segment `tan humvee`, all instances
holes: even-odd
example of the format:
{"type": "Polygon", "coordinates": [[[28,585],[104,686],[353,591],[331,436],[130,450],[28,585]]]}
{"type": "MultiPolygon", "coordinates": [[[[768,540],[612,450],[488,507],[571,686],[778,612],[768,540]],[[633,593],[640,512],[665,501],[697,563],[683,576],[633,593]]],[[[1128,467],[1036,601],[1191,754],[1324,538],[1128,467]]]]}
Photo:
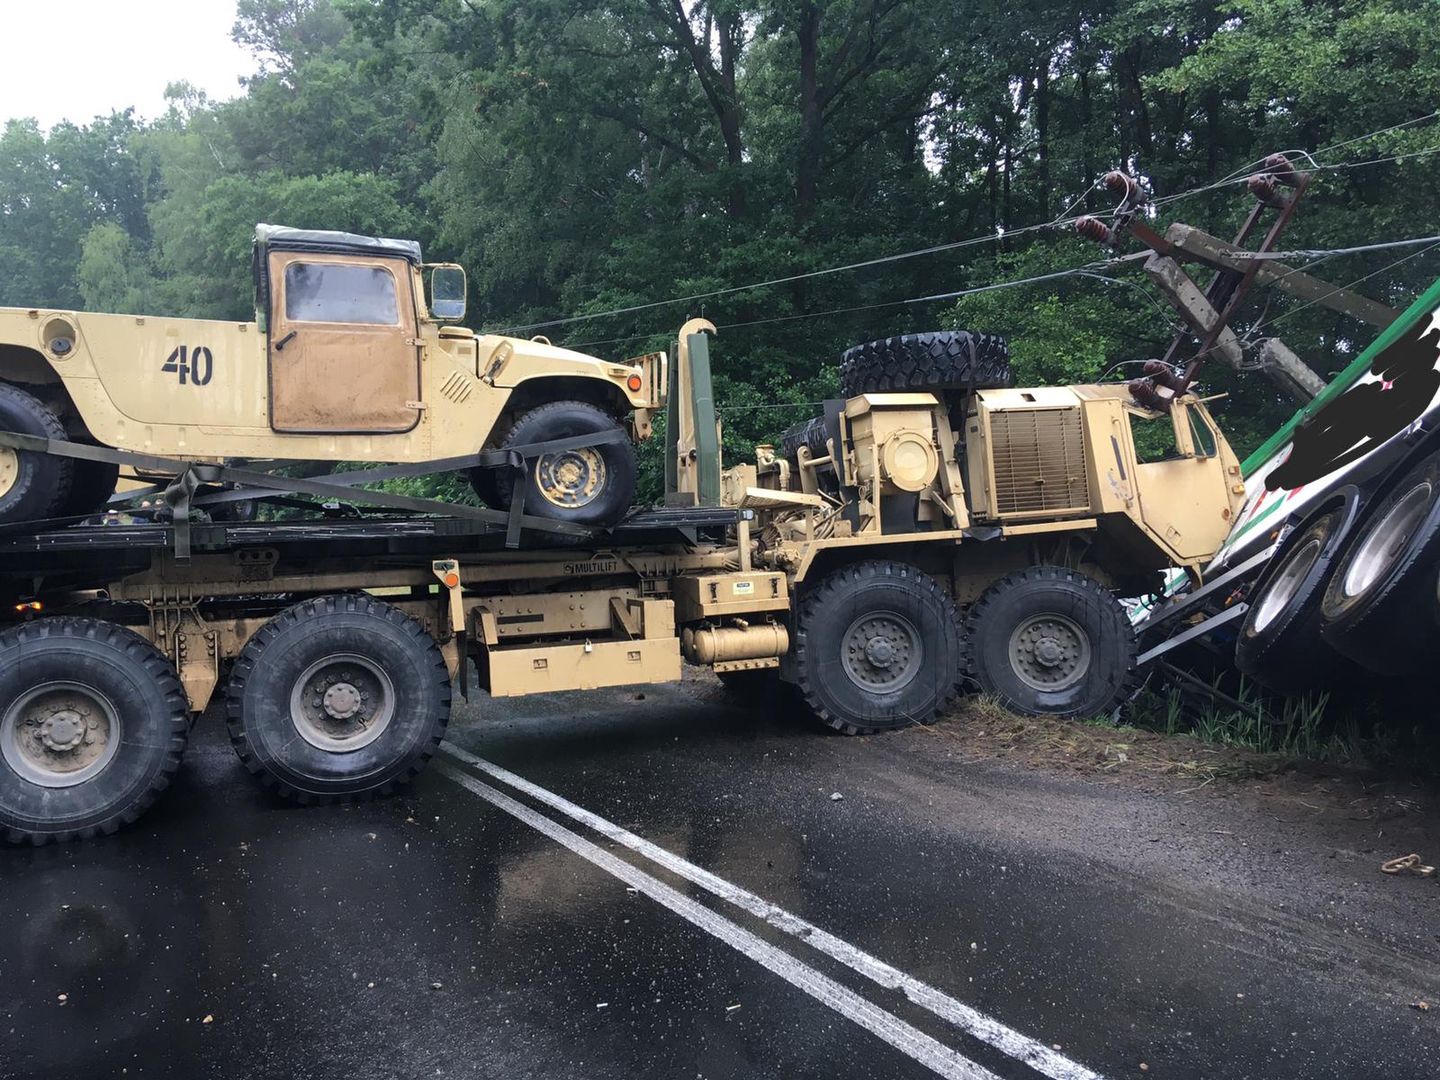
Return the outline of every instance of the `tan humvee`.
{"type": "MultiPolygon", "coordinates": [[[[663,402],[663,367],[658,356],[620,365],[533,340],[482,334],[446,323],[464,316],[464,271],[452,264],[424,265],[415,242],[264,226],[257,228],[254,262],[258,321],[238,322],[38,309],[0,310],[0,429],[55,436],[54,419],[69,438],[121,449],[194,460],[219,459],[414,462],[464,455],[500,444],[519,427],[528,442],[577,435],[628,421],[635,438],[649,435],[651,412],[663,402]],[[534,409],[559,402],[576,403],[573,409],[551,410],[532,423],[521,423],[534,409]],[[52,415],[23,426],[34,401],[52,415]],[[423,272],[431,271],[431,294],[427,299],[423,272]]],[[[529,512],[607,525],[627,509],[634,482],[633,451],[625,442],[558,454],[538,461],[529,512]]],[[[25,453],[0,449],[0,521],[44,517],[66,505],[70,477],[36,477],[25,453]]]]}

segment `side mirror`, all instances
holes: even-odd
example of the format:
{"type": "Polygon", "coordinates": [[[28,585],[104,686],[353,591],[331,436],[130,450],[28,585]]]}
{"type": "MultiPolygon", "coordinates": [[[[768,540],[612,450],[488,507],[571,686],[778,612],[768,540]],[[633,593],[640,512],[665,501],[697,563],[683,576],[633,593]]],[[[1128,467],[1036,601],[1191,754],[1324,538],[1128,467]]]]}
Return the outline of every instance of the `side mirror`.
{"type": "Polygon", "coordinates": [[[440,321],[455,322],[463,318],[466,310],[467,281],[464,269],[456,265],[439,265],[431,271],[429,309],[432,316],[440,321]]]}

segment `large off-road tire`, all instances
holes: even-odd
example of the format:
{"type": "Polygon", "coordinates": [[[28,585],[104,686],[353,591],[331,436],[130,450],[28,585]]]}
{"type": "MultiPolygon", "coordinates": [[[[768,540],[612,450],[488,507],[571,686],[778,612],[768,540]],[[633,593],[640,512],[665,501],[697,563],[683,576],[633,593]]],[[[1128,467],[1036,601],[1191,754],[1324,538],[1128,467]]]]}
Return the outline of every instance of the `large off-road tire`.
{"type": "MultiPolygon", "coordinates": [[[[0,523],[36,520],[56,516],[69,496],[74,469],[71,459],[0,447],[0,523]]],[[[56,440],[67,440],[66,430],[56,414],[44,403],[32,395],[12,385],[0,383],[0,430],[56,440]]]]}
{"type": "Polygon", "coordinates": [[[92,618],[56,617],[23,624],[0,634],[0,830],[9,841],[40,843],[106,834],[136,820],[168,785],[186,745],[189,722],[187,698],[170,662],[150,643],[126,628],[92,618]]]}
{"type": "Polygon", "coordinates": [[[1320,639],[1320,601],[1339,555],[1363,510],[1363,494],[1354,486],[1338,490],[1333,499],[1300,525],[1282,542],[1249,595],[1249,606],[1236,641],[1235,658],[1237,669],[1278,693],[1292,693],[1331,685],[1353,674],[1353,666],[1320,639]]]}
{"type": "Polygon", "coordinates": [[[966,612],[963,641],[965,673],[981,692],[994,696],[1004,707],[1021,714],[1094,717],[1110,713],[1130,695],[1135,669],[1135,637],[1125,609],[1103,585],[1080,572],[1057,566],[1035,566],[1009,574],[990,586],[966,612]]]}
{"type": "Polygon", "coordinates": [[[116,488],[120,469],[117,464],[75,459],[69,494],[58,512],[60,517],[86,516],[103,511],[116,488]]]}
{"type": "Polygon", "coordinates": [[[958,690],[960,647],[956,610],[950,597],[931,577],[906,563],[872,560],[837,569],[808,591],[800,603],[794,646],[795,683],[812,713],[827,726],[846,734],[867,734],[931,720],[951,702],[958,690]]]}
{"type": "Polygon", "coordinates": [[[1319,605],[1319,632],[1324,641],[1338,652],[1376,674],[1403,674],[1433,662],[1439,634],[1430,613],[1433,575],[1440,558],[1440,452],[1432,453],[1413,466],[1371,507],[1340,554],[1319,605]]]}
{"type": "Polygon", "coordinates": [[[1013,385],[1007,344],[1001,336],[958,330],[910,334],[872,341],[852,347],[842,355],[840,374],[841,392],[846,398],[865,393],[891,391],[933,391],[1001,388],[1013,385]]]}
{"type": "Polygon", "coordinates": [[[777,455],[793,462],[798,459],[798,449],[803,446],[808,448],[812,457],[826,456],[829,452],[828,443],[829,434],[823,417],[816,417],[793,425],[782,433],[777,448],[777,455]]]}
{"type": "Polygon", "coordinates": [[[319,597],[292,606],[268,622],[251,638],[235,664],[227,690],[228,727],[232,743],[247,769],[286,796],[309,802],[383,794],[417,775],[437,748],[448,724],[451,698],[450,676],[440,649],[419,623],[394,607],[362,593],[319,597]]]}
{"type": "MultiPolygon", "coordinates": [[[[633,444],[628,439],[543,456],[528,463],[530,477],[524,511],[529,514],[600,528],[617,524],[629,510],[635,492],[638,470],[633,444]]],[[[621,422],[592,403],[561,401],[544,404],[522,414],[496,445],[505,448],[620,429],[621,422]]],[[[471,471],[471,485],[482,500],[497,508],[508,508],[516,482],[508,469],[487,470],[477,469],[471,471]]]]}

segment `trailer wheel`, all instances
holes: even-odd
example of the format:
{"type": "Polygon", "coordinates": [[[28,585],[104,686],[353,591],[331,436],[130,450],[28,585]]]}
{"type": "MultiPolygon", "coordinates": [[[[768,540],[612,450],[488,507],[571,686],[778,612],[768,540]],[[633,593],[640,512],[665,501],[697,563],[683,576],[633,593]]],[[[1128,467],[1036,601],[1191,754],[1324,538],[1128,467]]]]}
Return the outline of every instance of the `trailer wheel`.
{"type": "Polygon", "coordinates": [[[1412,670],[1432,655],[1437,635],[1429,610],[1430,583],[1436,564],[1440,562],[1440,453],[1432,453],[1407,472],[1371,510],[1341,554],[1319,606],[1319,633],[1332,648],[1377,674],[1399,674],[1412,670]]]}
{"type": "Polygon", "coordinates": [[[418,774],[439,745],[448,722],[451,697],[450,675],[440,649],[420,624],[389,604],[363,594],[319,597],[292,606],[265,624],[249,641],[234,666],[226,694],[230,738],[245,768],[285,795],[306,802],[385,793],[418,774]]]}
{"type": "Polygon", "coordinates": [[[965,667],[968,678],[1010,710],[1029,715],[1100,716],[1110,712],[1128,697],[1135,670],[1135,638],[1125,609],[1103,585],[1084,574],[1058,566],[1035,566],[1009,574],[990,586],[967,611],[964,630],[965,667]]]}
{"type": "Polygon", "coordinates": [[[840,370],[841,393],[847,398],[866,393],[890,391],[933,391],[949,389],[989,389],[1013,386],[1007,342],[1001,336],[958,330],[901,335],[857,345],[843,352],[840,370]]]}
{"type": "MultiPolygon", "coordinates": [[[[0,523],[36,520],[54,516],[68,498],[74,469],[71,459],[0,447],[0,523]]],[[[64,441],[68,438],[65,428],[52,410],[36,397],[12,385],[0,383],[0,430],[64,441]]]]}
{"type": "MultiPolygon", "coordinates": [[[[636,487],[638,468],[633,445],[627,440],[543,455],[530,464],[529,489],[524,509],[526,513],[589,526],[606,527],[616,524],[628,512],[636,487]]],[[[561,401],[544,404],[521,415],[499,443],[501,448],[616,430],[622,426],[615,418],[592,404],[574,401],[561,401]]],[[[472,470],[472,486],[484,502],[508,508],[515,484],[508,470],[472,470]]]]}
{"type": "Polygon", "coordinates": [[[178,767],[188,735],[189,717],[187,698],[171,664],[153,645],[126,628],[93,618],[57,617],[20,625],[0,634],[0,827],[9,841],[40,844],[111,833],[138,818],[153,803],[178,767]]]}
{"type": "Polygon", "coordinates": [[[1363,505],[1361,492],[1352,486],[1338,492],[1336,502],[1293,531],[1270,561],[1251,594],[1248,609],[1235,644],[1235,664],[1240,671],[1279,693],[1292,693],[1338,681],[1352,672],[1349,664],[1320,638],[1320,600],[1338,555],[1352,531],[1363,505]]]}
{"type": "Polygon", "coordinates": [[[960,649],[957,617],[952,600],[930,576],[902,562],[864,561],[833,572],[806,595],[800,607],[794,645],[796,684],[809,709],[826,725],[845,734],[869,734],[932,719],[949,704],[957,692],[960,649]]]}

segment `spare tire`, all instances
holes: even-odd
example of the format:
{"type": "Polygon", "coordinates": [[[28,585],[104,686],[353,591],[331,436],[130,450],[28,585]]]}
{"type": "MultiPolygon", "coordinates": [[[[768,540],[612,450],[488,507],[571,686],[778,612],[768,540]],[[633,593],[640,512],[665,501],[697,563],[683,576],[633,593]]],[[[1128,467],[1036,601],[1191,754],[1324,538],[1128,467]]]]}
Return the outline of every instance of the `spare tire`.
{"type": "Polygon", "coordinates": [[[798,459],[798,451],[801,446],[807,447],[814,458],[828,454],[828,431],[823,417],[814,417],[809,420],[793,425],[781,435],[777,449],[778,456],[793,462],[798,459]]]}
{"type": "Polygon", "coordinates": [[[925,391],[1005,388],[1013,385],[1007,342],[1001,336],[957,330],[902,335],[855,345],[842,355],[840,374],[841,393],[847,398],[866,393],[893,391],[925,391]]]}

